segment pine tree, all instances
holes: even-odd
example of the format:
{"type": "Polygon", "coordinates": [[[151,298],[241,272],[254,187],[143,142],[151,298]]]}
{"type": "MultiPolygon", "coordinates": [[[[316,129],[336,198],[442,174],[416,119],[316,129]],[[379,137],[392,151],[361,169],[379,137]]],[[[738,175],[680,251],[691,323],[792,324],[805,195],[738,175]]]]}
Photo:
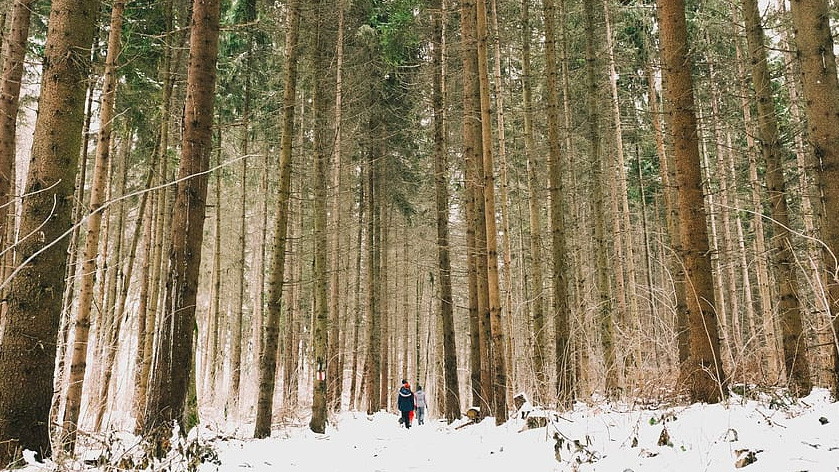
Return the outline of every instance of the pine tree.
{"type": "Polygon", "coordinates": [[[0,386],[0,467],[6,467],[18,460],[23,449],[29,449],[46,458],[51,455],[49,411],[53,394],[53,380],[59,319],[62,309],[62,297],[65,287],[66,253],[69,242],[66,236],[71,230],[72,196],[81,143],[86,85],[90,69],[90,53],[99,3],[95,0],[56,0],[51,5],[48,34],[44,52],[44,64],[38,117],[35,124],[32,153],[21,212],[20,234],[25,237],[16,247],[21,263],[8,290],[6,311],[3,315],[0,342],[0,366],[4,379],[0,386]]]}

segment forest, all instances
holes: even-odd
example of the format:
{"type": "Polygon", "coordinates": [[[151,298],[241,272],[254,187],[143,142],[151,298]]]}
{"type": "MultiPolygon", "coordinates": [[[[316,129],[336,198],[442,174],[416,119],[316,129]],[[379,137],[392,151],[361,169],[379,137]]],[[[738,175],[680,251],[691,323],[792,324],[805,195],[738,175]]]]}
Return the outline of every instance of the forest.
{"type": "Polygon", "coordinates": [[[452,422],[467,414],[505,423],[522,399],[559,410],[593,397],[637,402],[719,403],[733,393],[771,390],[796,399],[824,387],[836,396],[839,385],[839,87],[836,63],[839,3],[826,0],[51,0],[2,0],[0,107],[0,469],[17,465],[26,449],[43,458],[75,455],[78,443],[106,431],[132,431],[163,455],[173,426],[185,433],[200,422],[247,424],[249,437],[267,438],[276,426],[301,419],[318,434],[342,411],[394,411],[401,378],[426,388],[431,415],[452,422]]]}

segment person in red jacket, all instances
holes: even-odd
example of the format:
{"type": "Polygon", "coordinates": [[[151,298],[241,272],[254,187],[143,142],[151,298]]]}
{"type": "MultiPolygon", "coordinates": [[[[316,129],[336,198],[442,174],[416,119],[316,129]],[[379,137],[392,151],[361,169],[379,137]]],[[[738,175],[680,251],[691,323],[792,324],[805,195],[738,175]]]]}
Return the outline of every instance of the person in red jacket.
{"type": "Polygon", "coordinates": [[[406,428],[410,428],[413,414],[416,404],[414,394],[410,389],[410,385],[407,380],[402,379],[402,386],[398,393],[398,408],[401,413],[401,417],[400,422],[405,425],[406,428]]]}

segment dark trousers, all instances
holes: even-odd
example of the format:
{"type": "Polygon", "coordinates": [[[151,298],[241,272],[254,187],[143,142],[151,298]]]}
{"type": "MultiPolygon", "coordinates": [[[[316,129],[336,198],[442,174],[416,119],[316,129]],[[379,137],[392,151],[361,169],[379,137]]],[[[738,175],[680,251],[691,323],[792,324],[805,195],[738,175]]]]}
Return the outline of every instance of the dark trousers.
{"type": "Polygon", "coordinates": [[[404,424],[406,428],[411,428],[410,411],[401,411],[402,419],[402,423],[404,424]]]}

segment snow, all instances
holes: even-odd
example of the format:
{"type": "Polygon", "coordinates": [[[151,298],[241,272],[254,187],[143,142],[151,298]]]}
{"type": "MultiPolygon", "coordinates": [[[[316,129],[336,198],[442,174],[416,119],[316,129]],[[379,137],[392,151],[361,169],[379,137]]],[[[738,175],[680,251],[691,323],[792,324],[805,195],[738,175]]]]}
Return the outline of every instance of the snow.
{"type": "MultiPolygon", "coordinates": [[[[465,418],[450,425],[431,420],[406,430],[398,424],[398,415],[383,411],[371,416],[358,412],[344,412],[333,417],[326,434],[314,434],[305,423],[275,429],[272,437],[260,440],[246,438],[252,427],[240,425],[234,431],[221,433],[204,427],[191,433],[215,451],[215,457],[197,467],[200,472],[337,471],[403,472],[408,471],[595,471],[640,472],[644,471],[715,472],[741,470],[734,465],[739,461],[745,471],[778,471],[839,472],[839,403],[832,402],[827,391],[819,390],[796,402],[775,394],[748,400],[735,396],[723,404],[663,405],[619,404],[596,400],[589,404],[578,403],[571,411],[554,412],[527,405],[530,416],[546,418],[548,426],[527,430],[520,413],[502,426],[496,426],[493,417],[472,425],[465,418]],[[747,455],[757,460],[752,463],[744,459],[747,455]]],[[[25,472],[57,471],[55,463],[38,464],[28,461],[25,472]]],[[[185,461],[168,462],[168,470],[185,469],[185,461]]],[[[95,468],[76,465],[75,470],[95,468]]],[[[148,469],[162,469],[162,463],[148,469]]]]}

